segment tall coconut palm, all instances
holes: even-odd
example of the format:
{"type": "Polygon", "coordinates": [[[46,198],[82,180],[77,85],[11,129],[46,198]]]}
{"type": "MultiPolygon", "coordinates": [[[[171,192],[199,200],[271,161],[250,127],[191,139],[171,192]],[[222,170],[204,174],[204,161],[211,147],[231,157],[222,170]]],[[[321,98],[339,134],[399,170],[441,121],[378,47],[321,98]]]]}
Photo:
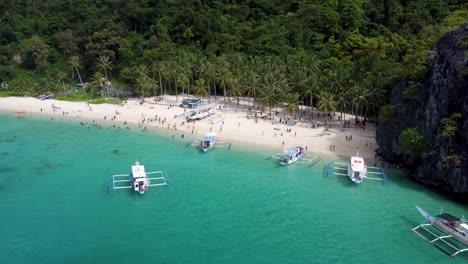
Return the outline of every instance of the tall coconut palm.
{"type": "Polygon", "coordinates": [[[286,79],[279,80],[281,81],[276,82],[277,95],[279,100],[282,104],[284,104],[286,96],[290,91],[290,87],[289,84],[286,79]]]}
{"type": "Polygon", "coordinates": [[[292,118],[293,112],[299,112],[300,110],[299,104],[298,101],[299,95],[296,93],[289,93],[285,96],[286,108],[286,109],[290,114],[292,118]]]}
{"type": "Polygon", "coordinates": [[[365,114],[363,114],[364,107],[366,107],[368,103],[369,91],[363,85],[359,84],[355,84],[352,88],[352,92],[353,96],[352,102],[356,111],[356,113],[359,113],[361,123],[365,114]]]}
{"type": "Polygon", "coordinates": [[[236,97],[237,101],[237,108],[239,105],[239,95],[240,97],[243,93],[243,88],[240,82],[239,78],[233,78],[231,82],[230,83],[230,88],[227,92],[230,97],[236,97]]]}
{"type": "Polygon", "coordinates": [[[171,69],[169,63],[170,62],[164,61],[161,66],[161,74],[163,79],[161,84],[163,84],[164,82],[164,94],[167,94],[167,84],[169,84],[169,91],[170,89],[170,81],[167,81],[170,79],[171,69]],[[165,83],[166,81],[168,83],[165,83]]]}
{"type": "Polygon", "coordinates": [[[187,98],[188,97],[190,85],[190,81],[188,77],[184,74],[179,74],[178,81],[177,79],[178,84],[182,89],[182,94],[186,93],[185,92],[186,90],[187,94],[187,98]]]}
{"type": "Polygon", "coordinates": [[[98,62],[97,66],[101,69],[104,70],[105,80],[105,86],[107,91],[107,95],[108,97],[110,96],[109,91],[109,83],[107,70],[111,70],[112,69],[111,66],[112,62],[110,60],[109,56],[107,56],[103,55],[105,56],[101,56],[98,58],[98,62]]]}
{"type": "Polygon", "coordinates": [[[323,112],[325,112],[327,113],[326,122],[326,128],[328,131],[328,116],[331,112],[335,112],[336,110],[334,99],[334,95],[328,92],[324,91],[322,91],[319,96],[319,100],[317,104],[318,109],[323,112]]]}
{"type": "Polygon", "coordinates": [[[63,90],[63,94],[66,95],[65,86],[64,82],[67,78],[67,74],[66,73],[61,71],[62,72],[58,72],[56,77],[58,81],[61,85],[63,90]]]}
{"type": "MultiPolygon", "coordinates": [[[[210,62],[208,61],[203,64],[202,63],[201,72],[201,77],[207,80],[208,84],[208,99],[210,102],[211,90],[211,85],[210,87],[211,82],[215,77],[215,70],[214,65],[210,62]]],[[[215,94],[215,98],[216,100],[216,96],[215,94]]]]}
{"type": "Polygon", "coordinates": [[[120,77],[124,79],[125,80],[130,83],[133,80],[135,75],[134,71],[130,68],[126,67],[127,68],[123,68],[120,72],[120,77]]]}
{"type": "Polygon", "coordinates": [[[344,64],[340,62],[334,62],[330,64],[331,68],[329,72],[329,80],[330,90],[334,95],[339,94],[347,89],[349,80],[349,76],[348,71],[344,64]]]}
{"type": "Polygon", "coordinates": [[[149,94],[149,92],[153,86],[157,85],[157,81],[147,76],[141,76],[136,79],[136,85],[138,89],[143,95],[143,97],[144,97],[149,94]]]}
{"type": "Polygon", "coordinates": [[[207,95],[208,93],[204,79],[199,79],[195,81],[195,85],[194,89],[195,95],[199,96],[200,99],[207,95]]]}
{"type": "Polygon", "coordinates": [[[384,89],[379,84],[383,82],[383,80],[377,79],[374,81],[368,81],[367,80],[366,85],[368,92],[368,99],[369,105],[371,105],[373,110],[374,120],[375,122],[376,120],[376,110],[381,104],[384,100],[384,97],[387,91],[384,89]]]}
{"type": "Polygon", "coordinates": [[[220,85],[223,86],[224,102],[225,106],[226,104],[226,94],[227,96],[226,89],[226,84],[230,82],[231,82],[232,77],[232,73],[227,69],[229,68],[221,68],[218,75],[218,80],[220,81],[220,85]]]}
{"type": "Polygon", "coordinates": [[[260,99],[262,105],[270,107],[269,108],[269,115],[271,119],[271,113],[272,107],[276,104],[277,100],[276,90],[273,85],[269,83],[265,83],[263,88],[260,91],[261,98],[260,99]]]}
{"type": "Polygon", "coordinates": [[[246,90],[247,96],[252,97],[253,99],[253,106],[255,109],[255,103],[257,99],[259,92],[261,81],[259,75],[254,72],[252,72],[249,76],[249,78],[245,81],[247,81],[246,90]]]}
{"type": "Polygon", "coordinates": [[[101,72],[96,72],[93,77],[92,79],[91,86],[96,90],[102,92],[102,90],[105,84],[106,80],[104,76],[101,72]]]}
{"type": "Polygon", "coordinates": [[[340,112],[341,120],[342,123],[346,118],[346,111],[350,105],[349,92],[344,93],[344,92],[337,95],[336,96],[336,105],[340,112]]]}
{"type": "Polygon", "coordinates": [[[149,90],[153,90],[153,94],[156,95],[156,92],[155,92],[159,87],[159,85],[156,79],[149,77],[147,77],[147,85],[149,86],[148,89],[148,97],[149,95],[149,90]]]}
{"type": "Polygon", "coordinates": [[[175,92],[176,100],[178,103],[178,98],[177,83],[177,79],[179,72],[180,67],[176,62],[172,62],[168,64],[168,71],[167,75],[169,80],[169,84],[171,79],[174,80],[174,88],[175,92]]]}
{"type": "Polygon", "coordinates": [[[148,66],[141,64],[137,66],[136,71],[140,77],[149,77],[150,68],[148,66]]]}
{"type": "Polygon", "coordinates": [[[160,94],[163,98],[163,90],[162,75],[161,73],[163,66],[161,62],[156,62],[151,65],[151,70],[153,73],[153,79],[155,74],[159,75],[158,76],[159,83],[160,89],[160,94]]]}
{"type": "Polygon", "coordinates": [[[81,62],[78,56],[73,56],[69,58],[68,62],[72,69],[75,69],[79,78],[80,83],[82,87],[83,92],[86,98],[86,96],[87,96],[83,82],[81,78],[81,76],[79,72],[79,69],[81,69],[81,62]]]}

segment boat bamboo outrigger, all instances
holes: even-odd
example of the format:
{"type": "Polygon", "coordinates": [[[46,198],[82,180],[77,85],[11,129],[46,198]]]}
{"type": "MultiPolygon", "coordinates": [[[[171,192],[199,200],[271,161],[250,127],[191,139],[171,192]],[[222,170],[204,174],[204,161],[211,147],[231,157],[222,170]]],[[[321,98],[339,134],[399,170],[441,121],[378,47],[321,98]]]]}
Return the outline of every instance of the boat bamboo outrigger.
{"type": "Polygon", "coordinates": [[[317,160],[319,158],[316,156],[312,155],[312,157],[308,158],[305,157],[305,150],[303,147],[297,146],[295,147],[291,147],[287,149],[285,149],[282,153],[278,153],[270,157],[276,159],[280,160],[280,164],[286,166],[284,165],[289,165],[296,162],[301,163],[307,163],[305,164],[311,163],[317,160]]]}
{"type": "Polygon", "coordinates": [[[169,180],[167,175],[165,172],[161,171],[146,172],[144,166],[137,161],[132,167],[132,172],[128,174],[120,174],[112,175],[112,189],[128,189],[133,188],[137,192],[141,194],[145,192],[148,187],[158,186],[169,185],[169,180]],[[159,177],[148,177],[148,175],[159,175],[159,177]]]}
{"type": "Polygon", "coordinates": [[[193,140],[192,143],[186,144],[188,145],[186,146],[191,145],[195,147],[201,147],[202,151],[206,152],[212,148],[215,147],[219,148],[220,147],[225,148],[229,150],[230,149],[232,144],[230,140],[228,139],[222,142],[218,141],[217,140],[217,134],[213,132],[209,132],[202,138],[193,140]]]}
{"type": "Polygon", "coordinates": [[[429,243],[437,248],[452,258],[461,253],[468,251],[468,221],[462,217],[461,219],[446,213],[441,213],[435,217],[432,216],[418,206],[415,207],[423,217],[427,219],[429,223],[419,225],[412,229],[412,231],[429,243]]]}

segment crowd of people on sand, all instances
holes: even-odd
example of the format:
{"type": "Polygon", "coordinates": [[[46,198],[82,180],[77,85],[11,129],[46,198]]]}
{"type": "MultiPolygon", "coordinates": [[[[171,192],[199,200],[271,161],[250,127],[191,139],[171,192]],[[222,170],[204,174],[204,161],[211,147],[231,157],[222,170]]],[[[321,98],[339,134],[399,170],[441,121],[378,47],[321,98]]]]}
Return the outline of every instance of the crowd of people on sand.
{"type": "MultiPolygon", "coordinates": [[[[177,121],[175,118],[173,121],[168,120],[162,112],[161,115],[149,114],[144,110],[142,110],[140,119],[136,114],[137,119],[135,121],[137,126],[133,126],[145,132],[154,131],[158,127],[166,128],[175,131],[182,130],[178,133],[175,133],[178,138],[185,138],[186,134],[198,134],[197,126],[204,131],[204,129],[209,129],[209,131],[223,131],[224,119],[221,126],[216,126],[213,125],[206,127],[202,125],[197,125],[197,122],[189,123],[184,120],[177,121]]],[[[117,123],[110,123],[110,127],[127,129],[131,129],[128,120],[122,120],[126,119],[127,113],[123,114],[117,110],[113,109],[108,115],[103,116],[104,120],[109,121],[117,121],[117,123]]],[[[280,125],[279,128],[277,122],[272,123],[274,129],[273,134],[268,133],[270,138],[272,136],[276,138],[279,136],[284,137],[286,132],[292,134],[292,126],[285,126],[290,124],[291,119],[278,116],[272,116],[273,119],[279,120],[280,125]]],[[[324,123],[323,121],[333,119],[340,121],[342,117],[338,115],[335,119],[333,114],[317,114],[318,117],[323,117],[322,122],[311,120],[312,124],[312,127],[321,127],[324,123]]],[[[103,128],[106,123],[97,122],[95,118],[92,122],[83,120],[80,124],[89,128],[103,128]]],[[[360,119],[355,115],[355,128],[361,128],[365,131],[366,122],[366,118],[360,119]]],[[[358,140],[354,144],[364,145],[371,150],[375,145],[372,140],[358,140]]],[[[70,114],[66,110],[52,104],[52,110],[55,114],[60,115],[60,111],[63,116],[70,114]]],[[[76,110],[71,112],[71,115],[81,118],[81,112],[85,110],[76,110]]],[[[349,120],[342,120],[344,127],[351,127],[352,118],[349,120]]],[[[353,140],[353,134],[344,135],[346,142],[353,140]]],[[[263,127],[260,131],[262,137],[266,136],[267,127],[263,127]]],[[[242,120],[233,122],[235,123],[229,126],[236,126],[240,128],[242,120]]],[[[328,146],[330,151],[335,151],[336,147],[333,143],[328,146]]],[[[177,105],[168,102],[167,106],[171,108],[177,105]]],[[[86,110],[93,111],[92,106],[91,108],[88,103],[86,110]]],[[[284,145],[286,142],[282,140],[277,143],[284,145]]],[[[297,137],[297,131],[295,131],[293,136],[297,137]]],[[[242,128],[249,125],[243,123],[242,128]]],[[[40,108],[41,113],[42,112],[47,110],[40,108]]],[[[340,149],[340,151],[346,151],[346,149],[340,149]]],[[[306,132],[303,137],[308,135],[306,132]]],[[[51,117],[52,121],[55,117],[51,117]]]]}

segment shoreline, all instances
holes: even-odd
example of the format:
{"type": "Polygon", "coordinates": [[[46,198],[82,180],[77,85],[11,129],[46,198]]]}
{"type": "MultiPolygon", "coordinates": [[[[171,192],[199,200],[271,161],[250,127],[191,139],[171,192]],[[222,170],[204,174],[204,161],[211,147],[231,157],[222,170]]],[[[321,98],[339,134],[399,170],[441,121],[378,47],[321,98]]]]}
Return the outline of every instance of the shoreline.
{"type": "MultiPolygon", "coordinates": [[[[175,117],[184,113],[184,109],[177,105],[182,101],[177,102],[174,96],[167,96],[160,102],[154,104],[152,98],[145,98],[145,103],[141,104],[139,99],[130,99],[122,105],[106,104],[95,105],[84,102],[73,102],[53,100],[41,100],[30,97],[0,97],[0,111],[8,113],[22,112],[36,116],[85,123],[92,121],[99,126],[104,125],[124,128],[129,126],[131,130],[146,130],[150,133],[164,134],[168,136],[175,135],[180,139],[182,134],[187,142],[199,137],[210,131],[216,132],[220,142],[229,139],[235,144],[249,149],[258,148],[272,151],[272,155],[290,146],[302,146],[308,148],[308,153],[314,154],[325,159],[347,159],[359,149],[359,155],[366,159],[369,164],[382,161],[377,159],[374,150],[377,146],[375,139],[375,128],[373,124],[368,124],[365,130],[358,128],[344,128],[338,119],[338,114],[329,121],[331,128],[326,132],[324,127],[312,128],[312,123],[324,123],[324,118],[313,116],[316,118],[306,117],[291,127],[278,121],[287,115],[281,112],[271,119],[254,118],[254,111],[250,110],[248,100],[242,99],[239,109],[235,103],[228,103],[226,107],[216,111],[215,115],[195,122],[187,122],[181,117],[175,117]],[[334,145],[336,150],[330,150],[330,145],[334,145]],[[209,122],[218,119],[218,123],[209,122]],[[346,137],[353,137],[349,142],[346,137]],[[303,120],[309,118],[308,122],[303,120]]],[[[220,105],[224,104],[222,99],[210,102],[220,105]]],[[[354,122],[352,115],[347,115],[345,119],[354,122]]],[[[263,111],[268,114],[269,108],[263,111]]]]}

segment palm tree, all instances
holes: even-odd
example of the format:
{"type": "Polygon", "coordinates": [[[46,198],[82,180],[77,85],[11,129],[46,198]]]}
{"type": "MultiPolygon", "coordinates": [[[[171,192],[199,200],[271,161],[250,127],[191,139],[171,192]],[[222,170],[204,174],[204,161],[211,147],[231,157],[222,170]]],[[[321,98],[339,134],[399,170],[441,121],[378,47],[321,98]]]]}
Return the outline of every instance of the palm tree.
{"type": "Polygon", "coordinates": [[[123,68],[120,72],[120,77],[121,77],[128,82],[132,82],[132,81],[134,78],[134,72],[131,68],[125,67],[127,68],[123,68]]]}
{"type": "Polygon", "coordinates": [[[340,111],[341,118],[341,122],[343,122],[346,118],[346,110],[350,105],[350,101],[348,97],[348,94],[350,93],[341,93],[337,95],[336,101],[336,105],[340,111]],[[343,116],[344,113],[344,118],[343,116]]]}
{"type": "Polygon", "coordinates": [[[330,91],[334,94],[336,95],[341,93],[345,91],[348,86],[349,75],[347,69],[342,62],[335,62],[330,64],[331,68],[329,77],[330,85],[330,91]]]}
{"type": "Polygon", "coordinates": [[[100,72],[96,72],[93,77],[91,84],[91,86],[95,88],[95,89],[100,91],[101,93],[104,86],[105,80],[104,75],[100,72]]]}
{"type": "Polygon", "coordinates": [[[237,101],[237,106],[239,106],[239,95],[240,97],[243,93],[243,90],[240,82],[238,78],[233,78],[230,84],[230,89],[227,91],[229,96],[232,97],[236,97],[237,101]]]}
{"type": "Polygon", "coordinates": [[[194,90],[195,88],[195,94],[200,97],[200,99],[207,95],[208,93],[206,88],[204,79],[199,79],[195,81],[195,85],[194,90]]]}
{"type": "Polygon", "coordinates": [[[143,97],[145,97],[155,82],[155,80],[146,76],[141,76],[136,79],[136,85],[138,89],[143,95],[143,97]]]}
{"type": "Polygon", "coordinates": [[[226,94],[227,96],[226,89],[226,83],[227,83],[231,82],[232,74],[228,69],[223,67],[219,72],[218,79],[219,77],[220,85],[224,86],[223,87],[224,99],[224,103],[226,106],[226,94]]]}
{"type": "MultiPolygon", "coordinates": [[[[174,85],[176,100],[178,102],[177,82],[177,79],[179,71],[179,67],[177,63],[175,62],[173,62],[168,64],[168,79],[172,79],[174,80],[174,85]]],[[[170,84],[170,80],[169,81],[170,84]]]]}
{"type": "Polygon", "coordinates": [[[101,69],[104,70],[105,75],[107,95],[108,97],[110,96],[109,91],[109,82],[108,77],[107,70],[111,70],[111,62],[108,56],[101,56],[98,58],[98,62],[97,66],[101,69]]]}
{"type": "MultiPolygon", "coordinates": [[[[318,87],[316,75],[312,75],[314,76],[309,76],[305,81],[305,87],[302,94],[302,98],[303,100],[307,98],[309,98],[309,107],[312,111],[313,105],[313,100],[315,96],[316,98],[316,94],[318,90],[318,87]]],[[[312,112],[312,118],[313,116],[313,110],[312,112]]]]}
{"type": "MultiPolygon", "coordinates": [[[[215,69],[213,64],[208,61],[202,65],[201,70],[201,77],[207,80],[208,84],[208,100],[210,101],[211,90],[210,83],[214,78],[215,76],[215,69]]],[[[215,98],[216,100],[216,95],[215,98]]]]}
{"type": "MultiPolygon", "coordinates": [[[[156,72],[158,75],[160,87],[160,95],[163,96],[163,88],[162,77],[161,73],[163,66],[161,62],[156,62],[151,65],[151,71],[153,72],[153,76],[156,72]]],[[[154,79],[154,76],[153,77],[154,79]]]]}
{"type": "Polygon", "coordinates": [[[156,95],[156,91],[159,87],[157,80],[153,79],[155,78],[147,77],[146,80],[148,86],[147,90],[148,88],[148,96],[149,94],[149,90],[153,90],[153,94],[156,95]]]}
{"type": "Polygon", "coordinates": [[[87,97],[84,85],[82,81],[81,76],[79,72],[79,70],[81,67],[81,62],[78,56],[73,56],[69,58],[68,62],[72,68],[73,69],[75,69],[78,75],[83,92],[86,98],[86,95],[87,97]]]}
{"type": "Polygon", "coordinates": [[[253,97],[253,106],[255,109],[255,102],[257,99],[260,87],[260,80],[261,82],[259,75],[253,72],[252,72],[247,80],[248,84],[246,86],[246,90],[247,96],[252,97],[253,97]]]}
{"type": "Polygon", "coordinates": [[[277,101],[277,97],[276,92],[274,88],[270,83],[266,83],[264,87],[260,90],[261,98],[260,100],[263,105],[269,107],[269,115],[271,119],[271,112],[272,108],[276,103],[277,101]]]}
{"type": "Polygon", "coordinates": [[[183,74],[179,74],[179,77],[177,81],[179,86],[182,88],[182,94],[184,94],[184,90],[188,91],[187,92],[187,98],[188,96],[190,86],[190,82],[188,77],[187,76],[183,74]]]}
{"type": "Polygon", "coordinates": [[[376,120],[376,110],[384,100],[385,93],[388,92],[384,89],[383,89],[381,85],[378,85],[383,82],[380,78],[375,80],[377,81],[376,82],[372,81],[368,81],[367,83],[368,97],[369,105],[372,105],[374,118],[374,123],[376,120]],[[373,84],[376,83],[378,84],[373,84]]]}
{"type": "Polygon", "coordinates": [[[61,71],[62,72],[58,72],[56,77],[57,79],[60,83],[63,89],[63,94],[66,95],[65,86],[64,82],[67,78],[67,77],[66,73],[61,71]]]}
{"type": "Polygon", "coordinates": [[[317,104],[318,109],[323,112],[325,112],[327,113],[326,122],[326,128],[328,131],[328,114],[332,113],[330,112],[335,112],[336,110],[333,93],[332,95],[331,93],[324,91],[323,90],[320,94],[318,103],[317,104]]]}
{"type": "Polygon", "coordinates": [[[143,66],[142,64],[137,66],[136,71],[140,77],[149,77],[149,72],[150,70],[148,66],[144,65],[143,66]]]}
{"type": "Polygon", "coordinates": [[[296,93],[288,93],[285,98],[286,105],[286,109],[290,114],[292,118],[293,112],[299,112],[300,110],[300,108],[298,102],[299,95],[296,93]]]}
{"type": "Polygon", "coordinates": [[[352,92],[353,96],[352,102],[356,110],[356,113],[359,113],[360,117],[360,121],[362,122],[363,116],[363,109],[368,103],[369,90],[368,90],[363,86],[359,84],[355,84],[352,88],[352,92]]]}
{"type": "MultiPolygon", "coordinates": [[[[282,104],[284,104],[286,96],[290,91],[290,87],[286,79],[284,79],[277,82],[276,90],[277,88],[277,94],[279,101],[281,101],[282,104]]],[[[296,101],[297,103],[297,100],[296,101]]],[[[284,114],[285,116],[285,113],[284,114]]]]}

